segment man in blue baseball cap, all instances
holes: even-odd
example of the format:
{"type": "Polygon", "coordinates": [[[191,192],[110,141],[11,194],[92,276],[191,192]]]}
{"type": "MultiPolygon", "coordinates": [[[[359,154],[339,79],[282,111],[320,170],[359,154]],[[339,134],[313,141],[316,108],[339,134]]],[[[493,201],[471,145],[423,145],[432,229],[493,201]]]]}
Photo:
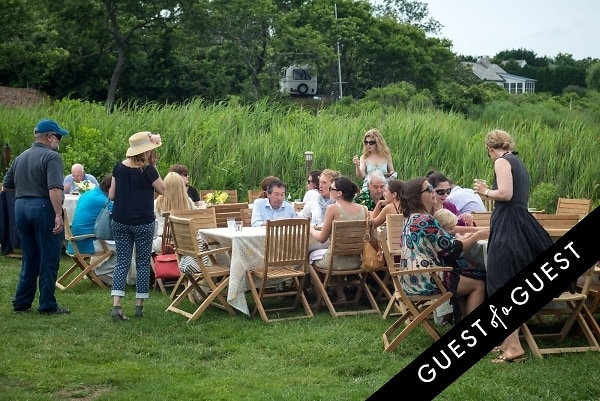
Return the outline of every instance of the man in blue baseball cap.
{"type": "Polygon", "coordinates": [[[64,227],[62,214],[64,167],[61,155],[57,152],[61,139],[69,133],[53,120],[44,119],[39,121],[34,130],[35,141],[31,147],[16,157],[6,174],[3,183],[4,188],[15,190],[15,220],[22,247],[22,263],[19,282],[12,302],[14,312],[18,313],[27,312],[31,309],[39,280],[39,313],[52,315],[70,313],[69,309],[59,307],[55,298],[55,287],[64,237],[64,227]]]}

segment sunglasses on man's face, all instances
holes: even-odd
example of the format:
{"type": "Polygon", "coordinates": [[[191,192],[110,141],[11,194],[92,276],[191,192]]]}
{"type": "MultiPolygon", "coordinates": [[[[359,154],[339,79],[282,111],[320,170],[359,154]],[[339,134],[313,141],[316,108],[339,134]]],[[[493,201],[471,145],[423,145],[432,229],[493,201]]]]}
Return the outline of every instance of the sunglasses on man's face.
{"type": "Polygon", "coordinates": [[[49,135],[54,136],[57,140],[59,143],[61,140],[61,136],[55,133],[53,133],[49,135]]]}
{"type": "Polygon", "coordinates": [[[371,141],[365,140],[364,143],[366,145],[376,145],[376,141],[371,141]]]}
{"type": "Polygon", "coordinates": [[[445,194],[448,195],[451,193],[451,189],[449,188],[445,189],[437,189],[435,190],[436,194],[441,196],[445,194]]]}

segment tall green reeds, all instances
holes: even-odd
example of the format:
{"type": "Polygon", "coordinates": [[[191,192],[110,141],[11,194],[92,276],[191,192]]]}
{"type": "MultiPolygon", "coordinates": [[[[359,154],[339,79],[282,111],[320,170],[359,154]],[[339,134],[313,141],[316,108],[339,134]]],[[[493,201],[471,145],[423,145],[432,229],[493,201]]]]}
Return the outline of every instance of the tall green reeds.
{"type": "Polygon", "coordinates": [[[206,104],[200,101],[191,101],[182,105],[128,104],[109,114],[101,105],[64,99],[53,104],[24,109],[0,109],[0,139],[2,144],[9,143],[15,155],[31,145],[34,124],[42,117],[54,118],[72,133],[60,143],[67,172],[73,162],[83,163],[88,171],[98,176],[111,171],[114,164],[123,158],[128,145],[127,138],[137,131],[148,130],[162,134],[163,145],[160,149],[159,168],[163,176],[171,164],[185,164],[190,168],[192,184],[198,188],[217,188],[238,189],[240,198],[245,199],[246,189],[258,187],[263,177],[273,174],[287,181],[292,197],[300,197],[304,191],[305,174],[304,151],[314,151],[313,169],[333,168],[355,179],[352,155],[362,153],[362,136],[365,131],[375,127],[381,131],[392,151],[394,166],[401,180],[424,174],[430,169],[441,170],[462,186],[470,187],[474,177],[492,179],[493,167],[484,148],[484,135],[493,128],[504,129],[514,136],[517,148],[531,175],[533,187],[542,182],[555,184],[561,196],[592,198],[597,205],[600,199],[600,165],[596,154],[600,141],[599,126],[590,119],[562,108],[556,102],[537,115],[541,105],[526,107],[502,102],[483,112],[480,121],[467,120],[463,115],[430,110],[416,111],[373,106],[361,111],[356,105],[322,108],[317,111],[262,101],[251,105],[227,104],[206,104]],[[551,120],[548,116],[548,109],[554,113],[551,120]]]}

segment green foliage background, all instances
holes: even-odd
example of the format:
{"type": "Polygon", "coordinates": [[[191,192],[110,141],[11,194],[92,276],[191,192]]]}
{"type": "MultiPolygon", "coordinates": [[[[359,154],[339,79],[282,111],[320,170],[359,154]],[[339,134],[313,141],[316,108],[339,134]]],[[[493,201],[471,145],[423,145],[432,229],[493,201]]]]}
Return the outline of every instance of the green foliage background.
{"type": "MultiPolygon", "coordinates": [[[[333,168],[355,179],[352,156],[362,151],[362,134],[374,126],[382,132],[392,152],[394,164],[401,180],[424,174],[432,168],[441,170],[462,186],[470,188],[473,177],[492,178],[493,169],[485,151],[483,141],[487,132],[498,127],[514,135],[519,153],[529,170],[534,188],[543,183],[553,185],[554,191],[541,190],[535,199],[535,207],[550,210],[556,205],[554,197],[592,198],[596,206],[600,200],[600,167],[597,155],[600,134],[598,117],[586,110],[580,100],[581,111],[561,105],[562,98],[540,96],[526,102],[520,97],[492,101],[480,111],[481,118],[471,119],[461,114],[424,108],[428,92],[414,92],[411,88],[408,95],[387,93],[387,99],[397,98],[400,107],[371,99],[369,94],[361,101],[346,100],[330,106],[263,101],[243,106],[235,102],[214,104],[192,101],[183,105],[127,104],[110,114],[99,104],[68,99],[28,109],[0,109],[0,143],[9,143],[15,156],[31,145],[33,127],[39,118],[53,118],[72,132],[61,144],[66,173],[74,162],[84,163],[87,171],[99,177],[111,171],[114,164],[123,158],[128,145],[128,137],[138,131],[148,130],[162,134],[164,144],[159,149],[159,169],[163,177],[171,164],[180,163],[189,166],[192,185],[198,188],[237,189],[241,200],[246,199],[247,189],[257,188],[263,177],[273,174],[287,181],[292,198],[302,197],[306,174],[303,151],[314,151],[314,169],[333,168]]],[[[600,98],[596,92],[589,92],[584,102],[597,102],[600,98]]]]}

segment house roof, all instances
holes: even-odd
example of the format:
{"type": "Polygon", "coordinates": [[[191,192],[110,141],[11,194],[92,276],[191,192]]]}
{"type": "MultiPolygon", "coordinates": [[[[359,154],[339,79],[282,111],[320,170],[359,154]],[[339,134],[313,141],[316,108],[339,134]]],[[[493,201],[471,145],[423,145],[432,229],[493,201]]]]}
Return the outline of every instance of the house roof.
{"type": "Polygon", "coordinates": [[[499,66],[490,62],[488,57],[483,57],[474,62],[463,62],[463,64],[469,66],[474,74],[480,79],[484,81],[501,82],[505,82],[508,80],[512,81],[535,82],[536,80],[511,74],[509,74],[499,66]]]}
{"type": "Polygon", "coordinates": [[[504,73],[500,73],[502,74],[497,74],[499,75],[505,80],[517,81],[528,82],[533,82],[537,81],[537,80],[512,74],[504,73]]]}
{"type": "MultiPolygon", "coordinates": [[[[492,68],[488,68],[481,63],[473,62],[463,62],[463,64],[469,66],[474,74],[480,79],[486,81],[491,81],[502,82],[505,80],[492,68]]],[[[505,72],[498,66],[499,72],[505,72]]]]}

